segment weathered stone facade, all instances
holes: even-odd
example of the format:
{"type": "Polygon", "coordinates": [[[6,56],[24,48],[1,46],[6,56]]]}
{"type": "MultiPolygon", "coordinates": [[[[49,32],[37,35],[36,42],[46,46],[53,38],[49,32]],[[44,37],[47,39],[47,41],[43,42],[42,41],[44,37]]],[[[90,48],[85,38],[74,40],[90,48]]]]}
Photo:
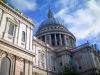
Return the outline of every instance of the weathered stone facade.
{"type": "Polygon", "coordinates": [[[36,34],[36,37],[31,35],[34,27],[34,22],[33,24],[32,20],[25,16],[20,12],[14,8],[9,5],[10,4],[5,3],[1,0],[0,3],[0,75],[56,75],[62,72],[63,67],[67,64],[75,65],[77,70],[82,74],[80,75],[94,75],[100,71],[100,53],[94,46],[93,44],[92,46],[88,43],[86,43],[80,46],[76,47],[75,42],[76,44],[76,39],[72,33],[65,27],[55,18],[54,17],[53,13],[50,8],[48,14],[48,19],[42,23],[41,24],[36,34]]]}

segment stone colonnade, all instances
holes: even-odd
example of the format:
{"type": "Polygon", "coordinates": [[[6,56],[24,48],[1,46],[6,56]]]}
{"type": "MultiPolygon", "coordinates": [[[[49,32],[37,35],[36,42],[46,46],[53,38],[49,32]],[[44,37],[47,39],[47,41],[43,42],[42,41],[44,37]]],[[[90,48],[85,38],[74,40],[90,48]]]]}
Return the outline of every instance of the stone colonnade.
{"type": "Polygon", "coordinates": [[[67,46],[68,45],[68,41],[66,35],[64,34],[54,33],[56,34],[51,34],[45,35],[39,38],[41,39],[41,40],[51,45],[56,46],[67,46]]]}

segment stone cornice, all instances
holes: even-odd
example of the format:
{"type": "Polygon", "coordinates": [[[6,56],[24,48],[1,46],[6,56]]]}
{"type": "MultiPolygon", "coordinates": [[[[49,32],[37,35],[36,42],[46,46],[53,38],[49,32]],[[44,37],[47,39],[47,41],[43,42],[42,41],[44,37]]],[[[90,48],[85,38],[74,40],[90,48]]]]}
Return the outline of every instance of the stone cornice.
{"type": "Polygon", "coordinates": [[[85,48],[92,48],[89,43],[84,43],[86,44],[83,44],[79,46],[72,49],[71,52],[74,53],[84,49],[85,48]]]}
{"type": "MultiPolygon", "coordinates": [[[[10,12],[14,13],[14,14],[20,18],[28,23],[33,26],[34,26],[34,25],[32,21],[32,20],[27,17],[22,13],[17,11],[13,8],[7,4],[2,1],[0,1],[0,6],[4,8],[10,12]]],[[[4,9],[3,8],[3,10],[4,10],[4,9]]]]}
{"type": "Polygon", "coordinates": [[[33,67],[42,71],[49,72],[55,74],[57,74],[52,71],[46,70],[36,66],[33,66],[33,67]]]}
{"type": "Polygon", "coordinates": [[[55,50],[51,47],[50,46],[50,45],[40,40],[36,37],[33,37],[33,43],[35,41],[37,43],[42,46],[51,50],[55,50]]]}
{"type": "Polygon", "coordinates": [[[5,44],[3,45],[8,46],[14,49],[16,49],[23,53],[24,53],[33,57],[36,55],[31,51],[27,50],[26,50],[20,47],[9,42],[5,40],[1,39],[0,38],[0,43],[5,44]]]}
{"type": "Polygon", "coordinates": [[[60,56],[67,55],[71,56],[71,51],[67,50],[64,50],[60,52],[57,52],[57,53],[58,58],[60,56]]]}
{"type": "Polygon", "coordinates": [[[40,40],[36,37],[33,36],[33,43],[35,41],[37,43],[43,46],[46,46],[46,43],[40,40]]]}
{"type": "Polygon", "coordinates": [[[47,72],[47,70],[34,65],[33,64],[33,68],[34,68],[47,72]]]}

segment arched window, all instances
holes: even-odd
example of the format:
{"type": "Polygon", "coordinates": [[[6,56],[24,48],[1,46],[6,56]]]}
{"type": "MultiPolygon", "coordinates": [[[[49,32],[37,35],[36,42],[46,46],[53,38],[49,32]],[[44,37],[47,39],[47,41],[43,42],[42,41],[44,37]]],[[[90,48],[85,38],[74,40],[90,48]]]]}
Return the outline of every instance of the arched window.
{"type": "Polygon", "coordinates": [[[25,42],[25,31],[22,31],[22,40],[21,38],[22,42],[25,42]]]}
{"type": "Polygon", "coordinates": [[[0,75],[10,75],[10,62],[9,58],[5,57],[4,57],[1,62],[1,66],[0,75]]]}

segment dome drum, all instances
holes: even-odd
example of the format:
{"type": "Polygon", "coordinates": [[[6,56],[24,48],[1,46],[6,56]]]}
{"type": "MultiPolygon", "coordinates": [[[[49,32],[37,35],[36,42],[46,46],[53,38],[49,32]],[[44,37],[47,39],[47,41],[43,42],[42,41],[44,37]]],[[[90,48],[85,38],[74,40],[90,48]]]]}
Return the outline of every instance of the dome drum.
{"type": "Polygon", "coordinates": [[[48,33],[50,34],[46,34],[39,36],[38,37],[38,38],[47,43],[54,47],[60,46],[59,47],[65,46],[66,48],[66,46],[70,48],[74,47],[75,45],[76,40],[73,38],[71,38],[73,37],[65,34],[57,33],[48,33]]]}
{"type": "Polygon", "coordinates": [[[72,33],[64,31],[56,30],[51,31],[53,30],[46,32],[47,31],[43,32],[42,32],[36,35],[38,37],[39,37],[49,34],[58,34],[56,33],[60,34],[64,34],[64,35],[72,37],[75,41],[76,39],[72,33]]]}

